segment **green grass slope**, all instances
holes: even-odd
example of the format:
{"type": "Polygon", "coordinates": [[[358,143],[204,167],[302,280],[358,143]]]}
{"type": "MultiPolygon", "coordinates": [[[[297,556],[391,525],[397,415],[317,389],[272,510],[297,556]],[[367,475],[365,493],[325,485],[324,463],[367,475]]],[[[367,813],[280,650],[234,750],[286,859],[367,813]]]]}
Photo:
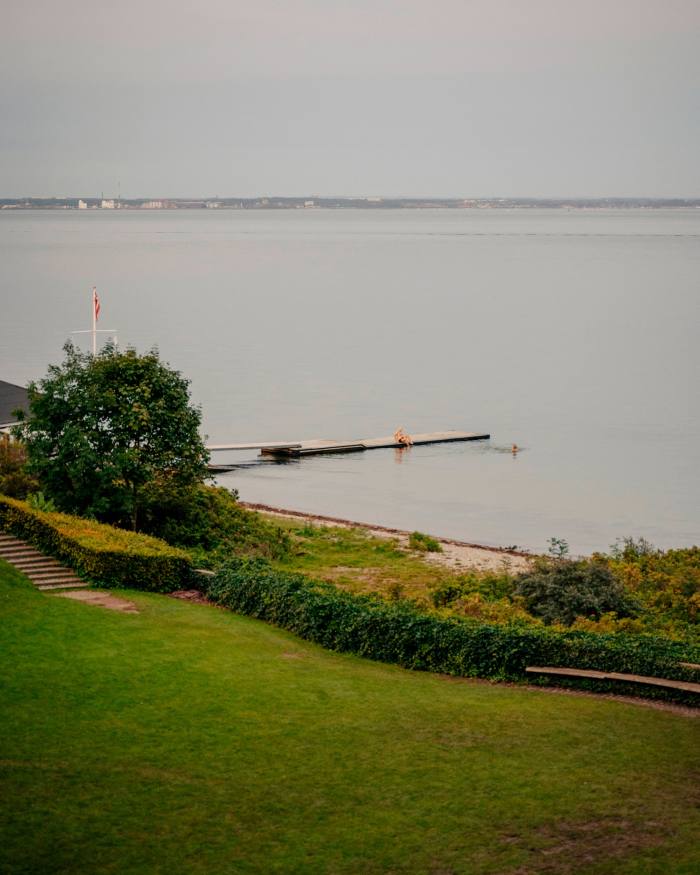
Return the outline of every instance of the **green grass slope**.
{"type": "Polygon", "coordinates": [[[329,873],[469,873],[690,873],[699,871],[697,800],[700,721],[672,713],[607,700],[473,683],[407,671],[325,651],[257,621],[155,595],[129,592],[141,614],[121,614],[38,593],[22,577],[0,562],[0,873],[329,873]]]}

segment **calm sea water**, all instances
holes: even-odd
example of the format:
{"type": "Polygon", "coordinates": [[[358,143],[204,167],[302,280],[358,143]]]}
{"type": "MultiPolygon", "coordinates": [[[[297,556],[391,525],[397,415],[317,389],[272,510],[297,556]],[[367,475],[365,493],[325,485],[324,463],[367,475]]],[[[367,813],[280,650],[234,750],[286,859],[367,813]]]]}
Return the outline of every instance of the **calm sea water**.
{"type": "MultiPolygon", "coordinates": [[[[72,329],[89,327],[90,287],[96,283],[102,300],[101,326],[118,329],[120,341],[144,349],[157,344],[164,358],[191,378],[194,399],[203,406],[205,430],[212,441],[376,437],[402,426],[409,432],[457,429],[490,431],[492,441],[306,459],[295,463],[245,466],[220,479],[248,500],[430,532],[483,543],[544,549],[549,536],[565,537],[577,553],[609,546],[618,536],[644,536],[662,547],[700,543],[700,211],[306,211],[286,212],[0,212],[0,378],[20,383],[41,377],[72,329]],[[507,451],[513,441],[525,449],[515,458],[507,451]]],[[[221,456],[224,461],[254,461],[254,453],[221,456]]]]}

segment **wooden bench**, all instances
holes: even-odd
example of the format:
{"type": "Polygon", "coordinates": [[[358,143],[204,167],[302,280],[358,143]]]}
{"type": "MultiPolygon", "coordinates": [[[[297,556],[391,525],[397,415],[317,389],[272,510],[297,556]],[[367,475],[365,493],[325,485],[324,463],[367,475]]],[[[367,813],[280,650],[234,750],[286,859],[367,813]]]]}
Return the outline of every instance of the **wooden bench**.
{"type": "Polygon", "coordinates": [[[614,680],[670,688],[700,694],[700,683],[696,683],[653,677],[614,672],[607,672],[561,667],[547,667],[529,666],[524,670],[528,673],[554,675],[577,678],[601,680],[614,680]]]}

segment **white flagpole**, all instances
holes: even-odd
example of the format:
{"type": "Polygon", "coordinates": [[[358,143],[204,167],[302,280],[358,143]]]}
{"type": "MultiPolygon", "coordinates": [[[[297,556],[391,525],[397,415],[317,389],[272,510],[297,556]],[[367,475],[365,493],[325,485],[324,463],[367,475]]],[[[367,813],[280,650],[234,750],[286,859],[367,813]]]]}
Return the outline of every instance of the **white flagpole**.
{"type": "Polygon", "coordinates": [[[96,287],[92,287],[92,351],[94,357],[96,354],[96,287]]]}

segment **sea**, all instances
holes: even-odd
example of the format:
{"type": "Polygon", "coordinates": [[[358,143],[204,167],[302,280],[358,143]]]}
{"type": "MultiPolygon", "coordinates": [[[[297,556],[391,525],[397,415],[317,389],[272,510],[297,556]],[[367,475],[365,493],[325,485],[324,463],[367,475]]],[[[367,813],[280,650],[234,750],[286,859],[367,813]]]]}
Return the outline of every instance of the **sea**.
{"type": "Polygon", "coordinates": [[[408,434],[455,429],[490,433],[491,440],[315,457],[283,463],[259,461],[256,451],[216,453],[216,461],[237,466],[217,479],[246,501],[423,532],[480,544],[545,551],[550,538],[566,539],[575,555],[605,549],[623,537],[642,537],[662,548],[700,544],[700,209],[596,209],[308,210],[0,211],[0,379],[22,384],[42,377],[69,338],[86,347],[91,314],[91,286],[96,285],[101,302],[100,329],[141,351],[152,348],[190,380],[192,398],[202,409],[203,431],[212,443],[328,438],[343,441],[390,434],[400,425],[408,434]]]}

